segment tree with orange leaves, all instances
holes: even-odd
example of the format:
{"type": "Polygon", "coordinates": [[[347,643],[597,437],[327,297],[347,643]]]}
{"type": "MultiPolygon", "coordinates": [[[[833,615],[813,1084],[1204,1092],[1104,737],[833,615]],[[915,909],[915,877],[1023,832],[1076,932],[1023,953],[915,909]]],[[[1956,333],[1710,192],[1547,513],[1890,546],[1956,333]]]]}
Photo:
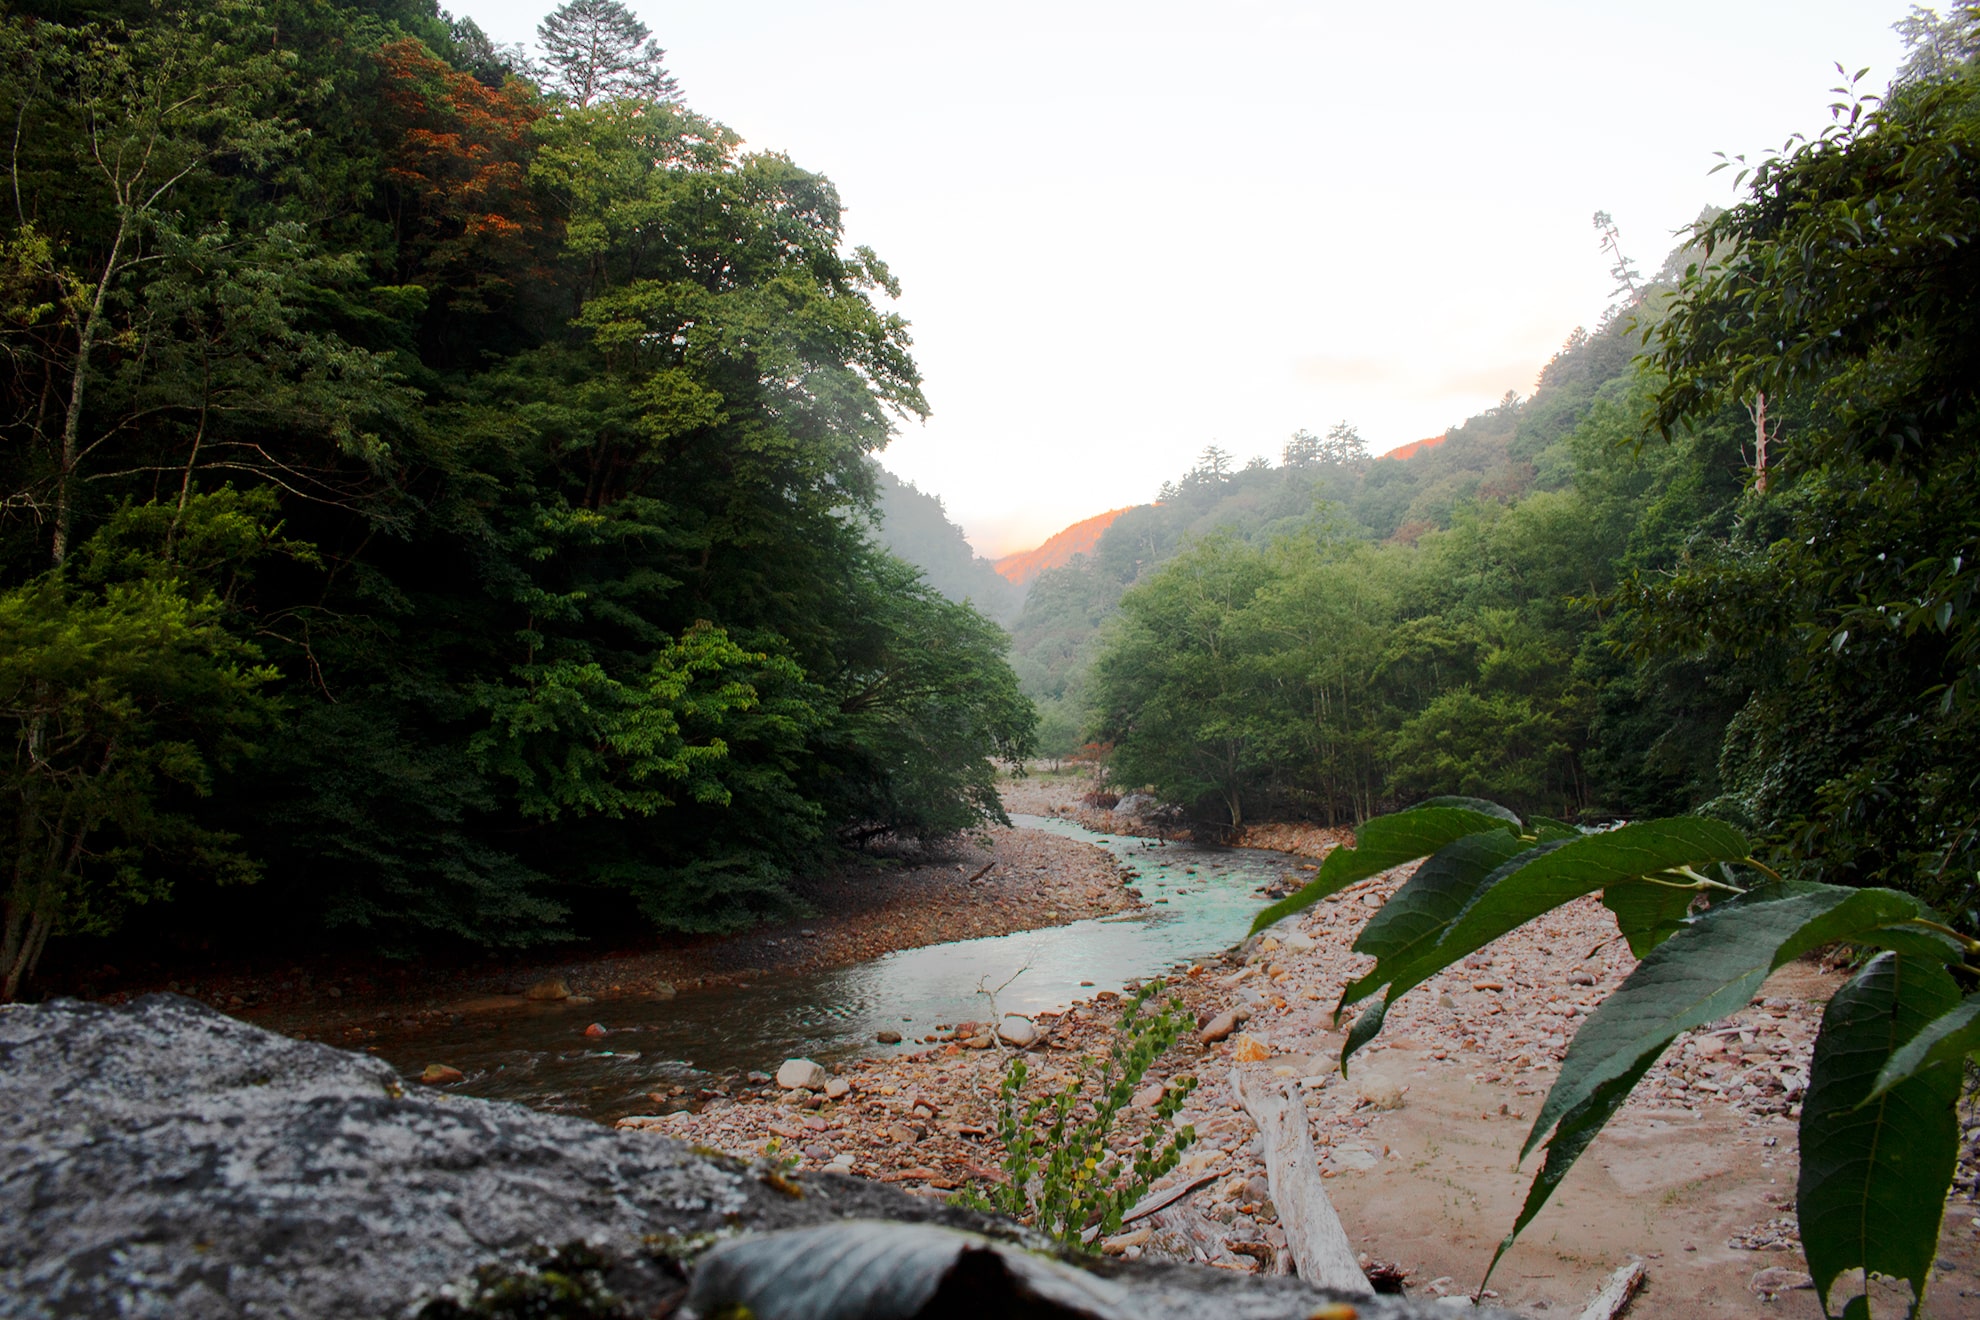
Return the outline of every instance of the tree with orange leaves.
{"type": "Polygon", "coordinates": [[[519,275],[536,272],[544,252],[555,245],[555,225],[544,215],[529,177],[532,126],[544,114],[539,96],[526,80],[511,77],[497,88],[448,65],[417,40],[407,38],[386,44],[376,54],[387,75],[385,101],[398,134],[388,153],[384,176],[393,193],[391,207],[399,277],[444,297],[453,311],[478,311],[506,298],[519,275]]]}

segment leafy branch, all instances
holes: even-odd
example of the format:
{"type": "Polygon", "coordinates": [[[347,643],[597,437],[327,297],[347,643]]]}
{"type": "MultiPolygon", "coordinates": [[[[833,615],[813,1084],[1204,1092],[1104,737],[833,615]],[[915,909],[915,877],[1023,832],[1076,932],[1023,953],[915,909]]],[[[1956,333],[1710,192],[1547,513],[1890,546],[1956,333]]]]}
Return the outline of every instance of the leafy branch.
{"type": "Polygon", "coordinates": [[[1002,1165],[1006,1180],[985,1194],[973,1188],[958,1197],[963,1203],[1003,1213],[1030,1224],[1070,1249],[1096,1250],[1099,1240],[1119,1230],[1123,1216],[1156,1180],[1172,1170],[1196,1137],[1191,1125],[1172,1126],[1197,1079],[1182,1076],[1165,1087],[1144,1133],[1130,1144],[1115,1141],[1115,1133],[1148,1069],[1173,1046],[1192,1019],[1178,998],[1144,1014],[1141,1009],[1166,987],[1158,978],[1140,989],[1127,1002],[1116,1038],[1090,1096],[1086,1092],[1083,1069],[1057,1089],[1026,1097],[1029,1070],[1022,1054],[1012,1058],[998,1091],[997,1136],[1006,1153],[1002,1165]]]}
{"type": "MultiPolygon", "coordinates": [[[[1364,823],[1355,848],[1333,851],[1306,889],[1259,914],[1258,931],[1361,879],[1419,857],[1422,863],[1359,933],[1353,948],[1376,959],[1374,968],[1344,988],[1335,1016],[1382,990],[1347,1033],[1341,1066],[1380,1032],[1389,1006],[1404,993],[1508,932],[1577,898],[1598,893],[1641,963],[1578,1030],[1520,1154],[1546,1149],[1527,1198],[1485,1276],[1543,1207],[1566,1173],[1676,1037],[1744,1008],[1774,970],[1815,949],[1840,942],[1877,952],[1831,1000],[1816,1042],[1800,1129],[1801,1168],[1796,1201],[1807,1258],[1825,1308],[1838,1276],[1855,1268],[1909,1281],[1915,1316],[1924,1297],[1959,1138],[1955,1112],[1963,1060],[1980,1049],[1980,994],[1962,998],[1954,978],[1977,943],[1938,921],[1918,899],[1895,890],[1786,881],[1752,859],[1746,837],[1719,821],[1688,817],[1643,821],[1592,834],[1518,817],[1494,804],[1468,799],[1440,799],[1364,823]]],[[[1869,1318],[1867,1292],[1845,1313],[1869,1318]]]]}

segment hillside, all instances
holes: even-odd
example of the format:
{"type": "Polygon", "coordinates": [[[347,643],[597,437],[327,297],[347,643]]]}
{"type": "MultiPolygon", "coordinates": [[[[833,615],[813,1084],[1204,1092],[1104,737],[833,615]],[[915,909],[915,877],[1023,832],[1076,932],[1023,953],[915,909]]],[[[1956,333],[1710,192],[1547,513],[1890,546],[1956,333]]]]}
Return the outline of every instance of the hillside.
{"type": "Polygon", "coordinates": [[[994,571],[1018,587],[1028,587],[1042,571],[1064,566],[1076,556],[1091,553],[1105,532],[1119,516],[1135,506],[1125,506],[1085,519],[1062,530],[1034,549],[1008,555],[994,562],[994,571]]]}
{"type": "Polygon", "coordinates": [[[1379,456],[1384,459],[1405,460],[1425,450],[1437,447],[1443,443],[1447,436],[1442,434],[1402,445],[1379,456]]]}
{"type": "MultiPolygon", "coordinates": [[[[1296,436],[1280,464],[1232,469],[1220,451],[1209,450],[1191,471],[1164,485],[1158,502],[1111,512],[1090,549],[1038,570],[1013,628],[1012,662],[1023,689],[1039,707],[1041,751],[1062,755],[1076,748],[1088,732],[1087,674],[1122,597],[1185,549],[1217,536],[1260,547],[1288,538],[1315,536],[1411,546],[1430,533],[1448,529],[1467,509],[1512,503],[1532,491],[1561,490],[1572,478],[1561,443],[1606,391],[1618,390],[1632,359],[1633,341],[1614,323],[1591,334],[1578,329],[1540,373],[1532,398],[1509,395],[1498,405],[1432,437],[1403,445],[1378,458],[1349,446],[1318,456],[1296,436]]],[[[1101,519],[1090,519],[1060,534],[1032,556],[1101,519]]]]}
{"type": "Polygon", "coordinates": [[[961,528],[948,518],[943,501],[875,464],[878,495],[877,537],[885,549],[921,570],[928,585],[953,602],[973,604],[988,617],[1008,627],[1015,619],[1024,601],[1024,583],[1005,580],[989,561],[975,554],[961,528]]]}

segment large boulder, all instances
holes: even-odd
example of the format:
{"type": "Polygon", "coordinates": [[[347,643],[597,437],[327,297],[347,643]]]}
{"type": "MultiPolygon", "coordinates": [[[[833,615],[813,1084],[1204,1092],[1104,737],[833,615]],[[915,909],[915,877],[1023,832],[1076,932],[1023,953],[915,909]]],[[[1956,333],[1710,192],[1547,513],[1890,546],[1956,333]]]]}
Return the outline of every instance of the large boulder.
{"type": "MultiPolygon", "coordinates": [[[[685,1292],[698,1254],[716,1239],[849,1218],[937,1223],[1025,1246],[1023,1229],[854,1177],[800,1174],[695,1152],[666,1138],[412,1086],[378,1059],[281,1037],[179,997],[155,995],[121,1009],[65,1000],[0,1014],[0,1317],[407,1317],[473,1275],[521,1278],[550,1251],[559,1270],[589,1271],[623,1301],[622,1315],[669,1315],[685,1292]]],[[[1290,1317],[1312,1315],[1324,1296],[1291,1280],[1242,1279],[1181,1266],[1118,1274],[1138,1320],[1190,1316],[1290,1317]]],[[[1357,1304],[1363,1319],[1443,1314],[1385,1298],[1357,1304]]]]}

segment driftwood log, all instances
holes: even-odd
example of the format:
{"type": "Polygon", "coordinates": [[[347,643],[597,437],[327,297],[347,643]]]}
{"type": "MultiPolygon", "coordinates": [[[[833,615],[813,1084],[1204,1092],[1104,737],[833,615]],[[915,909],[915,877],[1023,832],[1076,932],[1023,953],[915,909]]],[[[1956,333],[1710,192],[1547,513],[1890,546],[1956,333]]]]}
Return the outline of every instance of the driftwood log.
{"type": "Polygon", "coordinates": [[[1343,1226],[1323,1188],[1304,1103],[1279,1080],[1246,1076],[1240,1069],[1232,1069],[1231,1088],[1262,1134],[1268,1186],[1287,1240],[1287,1249],[1303,1281],[1345,1293],[1373,1295],[1373,1290],[1359,1264],[1343,1226]]]}
{"type": "Polygon", "coordinates": [[[1645,1278],[1645,1268],[1640,1261],[1627,1264],[1617,1269],[1581,1314],[1580,1320],[1615,1320],[1624,1313],[1645,1278]]]}

